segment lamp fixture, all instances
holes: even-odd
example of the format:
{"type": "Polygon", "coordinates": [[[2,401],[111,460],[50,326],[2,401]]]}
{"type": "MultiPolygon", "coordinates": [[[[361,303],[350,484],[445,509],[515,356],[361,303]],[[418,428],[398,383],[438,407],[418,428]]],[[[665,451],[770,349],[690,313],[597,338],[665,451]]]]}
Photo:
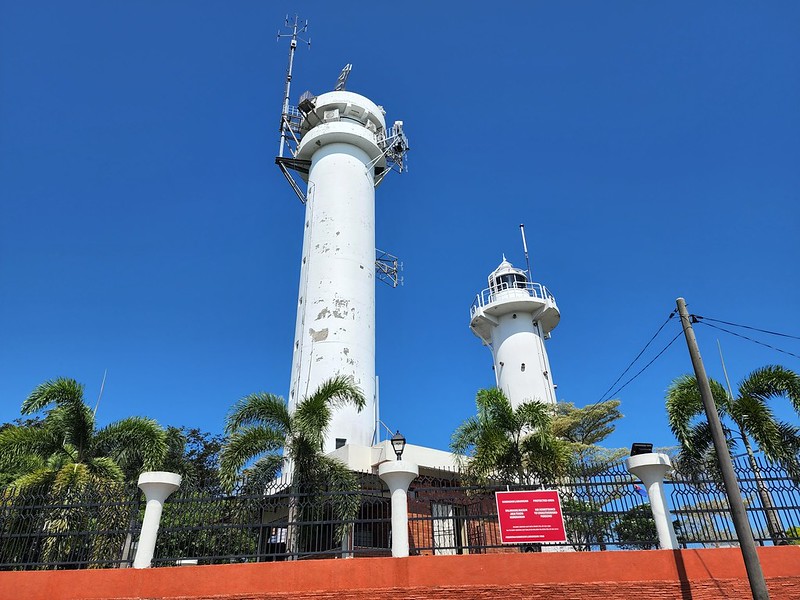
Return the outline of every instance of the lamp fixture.
{"type": "Polygon", "coordinates": [[[398,461],[401,460],[402,455],[406,444],[406,438],[397,430],[395,434],[392,437],[390,441],[398,461]]]}

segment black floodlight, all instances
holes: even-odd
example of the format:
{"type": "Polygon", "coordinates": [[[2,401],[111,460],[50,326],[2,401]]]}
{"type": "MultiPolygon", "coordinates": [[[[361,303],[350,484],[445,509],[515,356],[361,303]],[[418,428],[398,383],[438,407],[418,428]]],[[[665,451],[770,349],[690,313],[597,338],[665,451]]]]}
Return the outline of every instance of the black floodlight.
{"type": "Polygon", "coordinates": [[[399,462],[401,459],[406,443],[406,439],[398,430],[392,437],[390,441],[399,462]]]}
{"type": "Polygon", "coordinates": [[[632,456],[640,455],[641,454],[652,453],[653,447],[653,443],[633,443],[631,447],[630,454],[632,456]]]}

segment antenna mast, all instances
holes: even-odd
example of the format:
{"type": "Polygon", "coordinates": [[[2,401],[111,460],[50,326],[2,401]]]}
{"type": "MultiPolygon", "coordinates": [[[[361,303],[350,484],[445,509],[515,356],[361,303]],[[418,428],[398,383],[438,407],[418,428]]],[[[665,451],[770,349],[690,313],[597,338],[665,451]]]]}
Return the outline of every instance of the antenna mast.
{"type": "Polygon", "coordinates": [[[524,224],[520,224],[520,228],[522,239],[524,254],[526,262],[528,275],[530,281],[532,276],[526,240],[524,228],[524,224]]]}
{"type": "Polygon", "coordinates": [[[95,406],[93,412],[93,417],[96,417],[96,415],[103,393],[107,375],[107,369],[105,369],[98,398],[95,406]]]}
{"type": "Polygon", "coordinates": [[[280,28],[277,33],[277,42],[282,38],[288,37],[291,38],[289,50],[287,70],[280,128],[280,135],[279,158],[284,156],[285,141],[290,127],[290,91],[292,76],[294,55],[297,45],[298,38],[310,48],[311,44],[311,39],[306,40],[298,37],[298,33],[305,33],[309,27],[307,19],[301,27],[299,24],[299,17],[295,15],[293,24],[290,22],[287,14],[284,27],[291,28],[291,33],[281,33],[280,28]]]}

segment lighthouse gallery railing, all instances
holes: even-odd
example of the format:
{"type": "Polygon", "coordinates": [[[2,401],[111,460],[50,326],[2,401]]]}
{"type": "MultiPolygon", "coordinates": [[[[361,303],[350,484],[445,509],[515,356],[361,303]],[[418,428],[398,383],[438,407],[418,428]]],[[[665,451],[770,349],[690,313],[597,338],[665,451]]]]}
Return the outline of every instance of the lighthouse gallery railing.
{"type": "Polygon", "coordinates": [[[531,297],[555,302],[555,298],[544,285],[534,282],[517,282],[512,285],[502,282],[496,286],[485,289],[478,293],[470,308],[470,316],[472,317],[479,308],[483,308],[499,299],[506,299],[498,296],[504,292],[515,291],[524,291],[531,297]]]}

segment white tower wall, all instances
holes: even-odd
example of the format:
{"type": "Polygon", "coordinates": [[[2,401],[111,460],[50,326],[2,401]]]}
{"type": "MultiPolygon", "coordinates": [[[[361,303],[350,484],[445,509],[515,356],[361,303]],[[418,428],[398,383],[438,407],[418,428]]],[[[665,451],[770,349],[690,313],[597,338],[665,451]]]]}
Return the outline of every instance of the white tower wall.
{"type": "Polygon", "coordinates": [[[498,325],[493,329],[491,345],[494,350],[495,373],[497,385],[515,405],[526,400],[537,400],[549,403],[556,403],[555,391],[551,379],[549,362],[540,330],[530,312],[504,314],[498,318],[498,325]]]}
{"type": "Polygon", "coordinates": [[[323,448],[326,453],[336,449],[336,439],[343,439],[348,444],[371,445],[375,428],[375,170],[381,155],[374,132],[365,126],[368,121],[383,127],[383,116],[371,101],[351,92],[332,92],[318,97],[316,114],[321,124],[309,121],[310,128],[301,141],[298,156],[310,161],[301,272],[289,402],[291,411],[304,396],[311,394],[326,380],[337,375],[351,376],[367,399],[367,406],[360,412],[349,406],[335,411],[323,448]],[[349,111],[356,113],[353,119],[340,119],[349,111]]]}
{"type": "Polygon", "coordinates": [[[556,403],[555,387],[544,342],[550,331],[556,327],[560,319],[560,314],[553,296],[541,284],[529,282],[525,273],[504,260],[489,277],[489,287],[478,295],[471,308],[470,329],[492,350],[497,388],[501,389],[515,408],[523,402],[534,400],[552,404],[556,403]]]}

